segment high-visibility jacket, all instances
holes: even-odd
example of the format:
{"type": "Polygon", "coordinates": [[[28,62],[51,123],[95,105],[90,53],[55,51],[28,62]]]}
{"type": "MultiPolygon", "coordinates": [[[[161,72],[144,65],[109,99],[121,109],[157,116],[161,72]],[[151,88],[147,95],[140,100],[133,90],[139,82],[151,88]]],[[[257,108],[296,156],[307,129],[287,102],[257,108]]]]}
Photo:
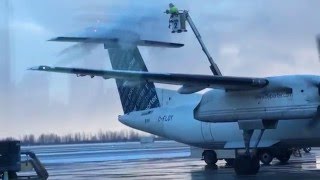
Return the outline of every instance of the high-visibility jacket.
{"type": "Polygon", "coordinates": [[[172,14],[178,14],[179,12],[177,7],[173,6],[174,7],[171,7],[169,11],[171,15],[172,14]]]}

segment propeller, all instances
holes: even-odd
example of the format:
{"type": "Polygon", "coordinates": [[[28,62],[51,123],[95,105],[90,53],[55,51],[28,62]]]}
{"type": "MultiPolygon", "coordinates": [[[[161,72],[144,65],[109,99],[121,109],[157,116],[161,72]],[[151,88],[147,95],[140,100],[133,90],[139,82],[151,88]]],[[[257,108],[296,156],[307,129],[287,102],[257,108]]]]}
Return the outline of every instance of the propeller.
{"type": "MultiPolygon", "coordinates": [[[[316,126],[320,123],[320,106],[318,106],[317,111],[314,117],[307,125],[307,130],[309,130],[316,126]]],[[[316,36],[316,41],[318,53],[318,57],[320,61],[320,34],[316,36]]],[[[316,84],[315,84],[318,88],[318,93],[320,97],[320,83],[316,84]]]]}
{"type": "Polygon", "coordinates": [[[311,121],[307,124],[307,130],[309,130],[318,125],[320,121],[320,106],[318,106],[317,111],[315,115],[311,121]]]}

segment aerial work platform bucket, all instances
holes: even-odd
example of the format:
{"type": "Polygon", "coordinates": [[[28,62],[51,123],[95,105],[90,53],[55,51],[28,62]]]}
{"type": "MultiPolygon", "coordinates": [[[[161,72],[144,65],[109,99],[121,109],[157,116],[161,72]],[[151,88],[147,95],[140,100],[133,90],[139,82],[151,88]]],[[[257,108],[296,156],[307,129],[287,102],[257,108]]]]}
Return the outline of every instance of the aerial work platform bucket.
{"type": "Polygon", "coordinates": [[[183,11],[182,11],[177,14],[172,14],[169,21],[169,28],[171,28],[172,32],[172,33],[176,33],[187,32],[186,25],[186,13],[183,11]]]}
{"type": "Polygon", "coordinates": [[[204,43],[200,34],[192,20],[188,11],[186,10],[179,11],[177,7],[176,7],[171,3],[170,2],[169,7],[170,9],[165,11],[166,14],[170,14],[169,25],[169,29],[170,27],[172,33],[176,33],[187,32],[186,25],[186,23],[189,23],[190,27],[195,35],[203,51],[206,55],[210,64],[210,68],[213,74],[217,76],[222,76],[222,74],[218,67],[211,56],[204,43]]]}

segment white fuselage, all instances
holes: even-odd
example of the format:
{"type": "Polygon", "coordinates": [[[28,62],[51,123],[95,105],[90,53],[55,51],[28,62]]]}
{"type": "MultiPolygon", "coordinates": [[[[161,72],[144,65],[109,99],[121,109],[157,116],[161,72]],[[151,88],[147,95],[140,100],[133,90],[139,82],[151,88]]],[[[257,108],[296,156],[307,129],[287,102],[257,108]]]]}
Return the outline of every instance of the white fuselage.
{"type": "MultiPolygon", "coordinates": [[[[268,78],[270,83],[267,88],[258,90],[231,92],[219,90],[211,90],[202,95],[179,95],[175,95],[169,98],[168,102],[162,102],[162,106],[159,108],[133,112],[119,117],[120,122],[133,128],[137,129],[190,145],[206,149],[240,148],[244,147],[242,131],[239,127],[237,120],[265,119],[265,117],[269,117],[278,122],[276,128],[266,130],[258,147],[268,147],[276,145],[283,146],[320,146],[320,123],[308,129],[309,124],[316,112],[317,108],[320,104],[319,90],[318,85],[320,81],[320,77],[316,76],[300,76],[285,76],[268,78]],[[223,118],[216,123],[213,119],[219,117],[223,117],[223,113],[227,119],[225,123],[223,118]],[[199,120],[198,115],[205,114],[204,118],[199,120]],[[174,100],[176,96],[180,96],[176,102],[169,102],[174,100]],[[286,117],[283,119],[274,119],[276,117],[286,117]],[[289,93],[283,91],[292,89],[289,93]],[[188,99],[188,96],[194,97],[188,99]],[[196,111],[202,110],[200,113],[196,111]]],[[[255,131],[251,143],[251,147],[255,144],[259,131],[255,131]]]]}

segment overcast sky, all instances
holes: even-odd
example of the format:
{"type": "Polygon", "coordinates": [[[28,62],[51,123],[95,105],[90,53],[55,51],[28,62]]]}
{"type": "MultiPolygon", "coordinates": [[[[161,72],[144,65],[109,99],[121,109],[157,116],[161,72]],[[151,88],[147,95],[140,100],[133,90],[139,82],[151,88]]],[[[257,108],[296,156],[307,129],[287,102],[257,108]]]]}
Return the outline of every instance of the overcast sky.
{"type": "MultiPolygon", "coordinates": [[[[168,72],[210,74],[207,61],[190,28],[188,33],[178,34],[171,34],[168,28],[168,16],[163,13],[171,1],[161,0],[108,0],[76,0],[10,0],[11,6],[10,38],[13,83],[20,89],[26,88],[31,92],[25,93],[29,101],[19,102],[19,107],[34,106],[26,119],[21,110],[14,110],[15,114],[23,114],[19,116],[16,115],[7,121],[9,129],[1,127],[0,136],[17,136],[27,133],[55,132],[64,134],[77,131],[94,132],[100,130],[118,130],[127,128],[117,121],[117,115],[122,113],[121,107],[115,84],[113,80],[104,81],[100,79],[76,78],[69,75],[49,74],[25,71],[27,68],[36,65],[58,65],[102,69],[111,69],[107,53],[102,46],[72,49],[59,56],[60,52],[74,44],[46,42],[53,37],[73,33],[90,33],[93,27],[115,28],[130,29],[149,39],[184,43],[185,47],[178,49],[140,48],[149,70],[155,72],[168,72]],[[41,81],[49,90],[49,100],[43,102],[50,103],[50,107],[37,115],[43,105],[33,101],[41,101],[41,97],[48,96],[41,89],[41,81]],[[75,104],[85,103],[86,107],[71,106],[73,99],[85,99],[84,101],[77,100],[75,104]],[[53,103],[63,105],[62,109],[57,108],[53,103]],[[68,116],[64,116],[65,109],[69,109],[68,116]]],[[[222,0],[204,0],[200,1],[173,1],[179,9],[188,9],[213,57],[224,75],[262,77],[289,74],[320,74],[320,67],[315,44],[315,35],[320,32],[320,25],[319,0],[222,0]]]]}

